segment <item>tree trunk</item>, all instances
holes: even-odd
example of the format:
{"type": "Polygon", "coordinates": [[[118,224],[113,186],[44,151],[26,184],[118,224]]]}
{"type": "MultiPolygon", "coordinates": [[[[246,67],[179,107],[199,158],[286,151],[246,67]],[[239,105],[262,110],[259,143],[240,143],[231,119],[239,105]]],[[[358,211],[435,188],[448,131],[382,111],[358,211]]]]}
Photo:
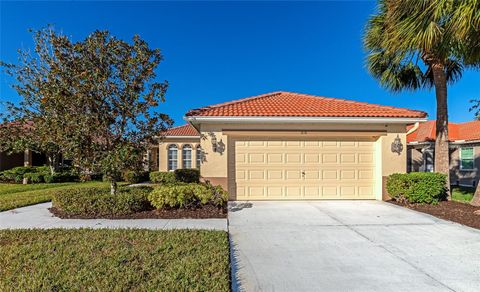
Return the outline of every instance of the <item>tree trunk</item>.
{"type": "Polygon", "coordinates": [[[115,179],[112,179],[111,182],[111,194],[114,195],[117,193],[117,183],[115,179]]]}
{"type": "Polygon", "coordinates": [[[447,85],[445,67],[442,63],[438,62],[431,65],[434,79],[436,98],[437,108],[436,129],[435,152],[435,172],[444,173],[447,177],[446,186],[449,200],[451,199],[450,188],[449,161],[448,123],[447,96],[447,85]]]}
{"type": "Polygon", "coordinates": [[[56,169],[55,168],[55,163],[54,156],[50,154],[47,155],[47,157],[51,176],[52,175],[54,175],[56,169]]]}

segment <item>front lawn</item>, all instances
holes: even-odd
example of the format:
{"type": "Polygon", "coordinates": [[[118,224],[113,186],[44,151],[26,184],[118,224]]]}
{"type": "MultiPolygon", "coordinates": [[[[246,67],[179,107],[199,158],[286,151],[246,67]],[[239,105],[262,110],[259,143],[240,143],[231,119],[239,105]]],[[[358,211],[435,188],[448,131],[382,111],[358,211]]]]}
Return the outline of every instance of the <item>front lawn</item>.
{"type": "Polygon", "coordinates": [[[26,185],[18,184],[10,184],[0,183],[0,211],[3,211],[20,207],[41,203],[50,201],[53,192],[59,190],[75,186],[79,188],[97,186],[108,186],[109,183],[93,181],[95,182],[75,183],[77,182],[42,184],[30,184],[26,185]]]}
{"type": "Polygon", "coordinates": [[[452,200],[460,202],[469,203],[472,199],[474,195],[475,192],[475,188],[471,187],[452,187],[452,200]]]}
{"type": "Polygon", "coordinates": [[[219,231],[207,231],[175,230],[171,231],[86,229],[74,230],[0,230],[0,256],[2,263],[0,270],[0,291],[26,290],[33,291],[67,291],[71,290],[122,291],[229,291],[229,247],[227,233],[219,231]]]}

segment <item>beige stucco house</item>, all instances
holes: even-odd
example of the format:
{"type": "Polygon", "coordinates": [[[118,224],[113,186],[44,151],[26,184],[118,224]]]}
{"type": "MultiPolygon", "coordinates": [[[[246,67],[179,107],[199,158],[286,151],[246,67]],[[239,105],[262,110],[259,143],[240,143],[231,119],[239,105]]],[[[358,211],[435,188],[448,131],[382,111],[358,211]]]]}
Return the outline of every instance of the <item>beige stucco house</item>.
{"type": "MultiPolygon", "coordinates": [[[[448,130],[449,128],[450,184],[455,185],[474,187],[477,185],[480,178],[480,121],[473,121],[464,123],[449,123],[448,130]]],[[[434,168],[434,158],[436,130],[436,121],[433,120],[421,123],[417,123],[408,127],[407,142],[407,171],[433,172],[434,168]]]]}
{"type": "Polygon", "coordinates": [[[159,171],[167,171],[182,167],[198,167],[203,178],[228,189],[231,200],[304,200],[327,199],[382,199],[386,177],[395,172],[406,172],[407,159],[406,150],[406,133],[408,124],[425,121],[426,113],[419,111],[318,96],[286,92],[275,92],[191,110],[185,115],[187,125],[170,129],[150,156],[157,163],[159,171]]]}

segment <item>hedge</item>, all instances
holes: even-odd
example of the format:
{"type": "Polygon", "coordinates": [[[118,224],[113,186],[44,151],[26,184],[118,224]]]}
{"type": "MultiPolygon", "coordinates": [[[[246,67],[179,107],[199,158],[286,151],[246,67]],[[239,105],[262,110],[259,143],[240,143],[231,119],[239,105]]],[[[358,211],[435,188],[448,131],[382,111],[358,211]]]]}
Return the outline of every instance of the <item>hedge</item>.
{"type": "Polygon", "coordinates": [[[149,175],[150,181],[154,183],[169,184],[176,183],[177,181],[173,172],[166,172],[154,171],[156,172],[151,172],[149,175]]]}
{"type": "Polygon", "coordinates": [[[403,203],[418,203],[437,204],[438,202],[447,198],[446,181],[446,175],[440,173],[420,172],[414,172],[410,173],[396,173],[389,176],[387,182],[387,190],[390,196],[396,200],[403,203]]]}
{"type": "Polygon", "coordinates": [[[228,194],[219,186],[213,186],[209,184],[202,184],[193,183],[189,184],[184,184],[180,185],[178,184],[162,185],[156,188],[149,194],[148,198],[151,204],[158,209],[167,207],[172,208],[190,208],[208,204],[220,207],[226,203],[228,199],[228,194]]]}
{"type": "Polygon", "coordinates": [[[189,183],[198,183],[200,179],[200,173],[198,169],[178,169],[174,171],[175,179],[180,182],[189,183]]]}
{"type": "Polygon", "coordinates": [[[20,166],[22,167],[16,167],[0,172],[0,181],[7,182],[11,182],[20,183],[23,181],[24,175],[31,173],[48,173],[48,168],[42,167],[26,167],[20,166]]]}
{"type": "Polygon", "coordinates": [[[145,182],[149,180],[149,172],[147,171],[125,171],[122,176],[124,181],[131,183],[138,183],[145,182]]]}
{"type": "Polygon", "coordinates": [[[24,178],[27,180],[27,183],[42,183],[44,182],[49,183],[68,182],[72,182],[78,180],[79,176],[71,169],[65,169],[52,175],[48,166],[41,166],[39,167],[17,167],[7,170],[0,172],[0,181],[7,182],[18,183],[22,183],[24,178]]]}
{"type": "Polygon", "coordinates": [[[151,206],[147,198],[152,189],[147,187],[132,187],[120,188],[116,195],[111,195],[109,187],[94,187],[90,188],[77,189],[77,188],[66,189],[54,194],[52,200],[53,207],[54,207],[68,215],[104,216],[113,216],[126,215],[151,209],[151,206]]]}

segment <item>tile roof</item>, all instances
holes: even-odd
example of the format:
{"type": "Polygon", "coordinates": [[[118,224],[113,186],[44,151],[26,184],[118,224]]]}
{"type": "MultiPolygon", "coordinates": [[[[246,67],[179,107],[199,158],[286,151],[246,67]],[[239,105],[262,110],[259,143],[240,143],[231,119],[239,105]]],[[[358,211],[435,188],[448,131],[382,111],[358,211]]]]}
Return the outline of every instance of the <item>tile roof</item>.
{"type": "Polygon", "coordinates": [[[200,136],[198,132],[193,126],[189,124],[186,124],[184,125],[171,128],[162,134],[165,136],[200,136]]]}
{"type": "MultiPolygon", "coordinates": [[[[469,121],[471,122],[459,123],[449,123],[449,140],[453,142],[465,140],[466,141],[480,140],[480,121],[469,121]]],[[[422,142],[435,141],[436,137],[436,123],[435,119],[427,122],[420,123],[418,129],[407,135],[407,142],[422,142]]],[[[409,130],[414,126],[410,125],[406,128],[409,130]]]]}
{"type": "Polygon", "coordinates": [[[256,117],[329,117],[381,117],[404,118],[423,118],[427,115],[424,111],[419,111],[367,103],[341,99],[324,97],[304,94],[287,92],[275,92],[200,108],[189,111],[185,116],[219,116],[228,117],[235,116],[239,117],[243,116],[256,117]]]}

